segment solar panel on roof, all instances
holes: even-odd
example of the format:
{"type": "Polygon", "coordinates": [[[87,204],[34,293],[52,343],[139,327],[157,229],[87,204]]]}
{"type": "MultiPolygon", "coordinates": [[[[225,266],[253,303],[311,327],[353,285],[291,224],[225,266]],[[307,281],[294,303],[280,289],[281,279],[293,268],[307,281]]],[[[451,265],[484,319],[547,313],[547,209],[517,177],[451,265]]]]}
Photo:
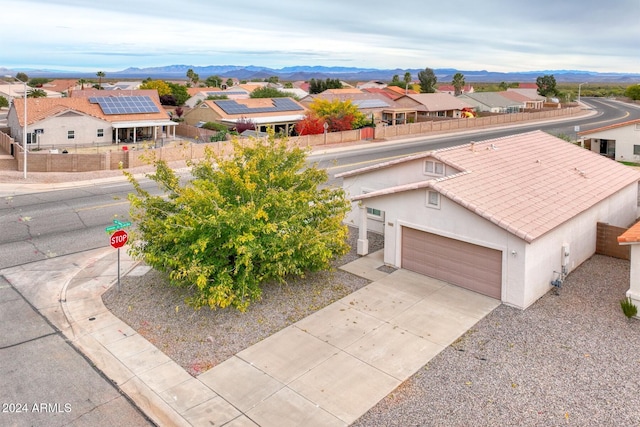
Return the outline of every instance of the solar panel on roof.
{"type": "Polygon", "coordinates": [[[119,96],[117,97],[93,97],[89,98],[89,102],[99,104],[104,114],[108,115],[121,114],[131,114],[154,113],[161,112],[149,96],[119,96]]]}
{"type": "Polygon", "coordinates": [[[213,102],[217,105],[226,113],[230,115],[240,114],[265,113],[285,111],[303,110],[303,107],[302,107],[292,100],[287,98],[272,98],[273,106],[271,107],[257,107],[251,108],[234,100],[218,100],[213,102]]]}
{"type": "Polygon", "coordinates": [[[389,107],[390,105],[384,101],[379,99],[365,99],[361,100],[354,100],[353,103],[354,104],[359,108],[382,108],[389,107]]]}

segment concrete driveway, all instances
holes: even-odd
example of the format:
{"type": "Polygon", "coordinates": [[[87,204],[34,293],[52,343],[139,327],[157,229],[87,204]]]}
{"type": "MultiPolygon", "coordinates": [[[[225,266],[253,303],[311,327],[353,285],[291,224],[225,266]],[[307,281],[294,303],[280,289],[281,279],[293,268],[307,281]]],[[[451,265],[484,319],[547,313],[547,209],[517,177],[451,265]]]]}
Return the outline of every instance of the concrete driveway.
{"type": "MultiPolygon", "coordinates": [[[[356,420],[481,319],[499,305],[499,301],[405,270],[390,271],[382,267],[382,252],[375,253],[346,265],[341,268],[372,279],[372,283],[239,353],[195,378],[104,307],[100,296],[115,280],[117,274],[114,250],[107,248],[32,265],[28,269],[16,268],[3,271],[4,275],[108,377],[159,425],[224,425],[228,427],[257,426],[346,426],[356,420]],[[35,276],[49,278],[50,286],[45,288],[33,286],[35,276]]],[[[123,271],[136,275],[135,263],[124,253],[123,271]]],[[[32,332],[44,336],[52,333],[47,324],[40,324],[45,329],[32,332]]],[[[12,383],[19,382],[19,377],[9,378],[12,383]]],[[[64,388],[69,381],[59,381],[64,388]]]]}
{"type": "Polygon", "coordinates": [[[354,421],[500,304],[499,301],[405,270],[398,270],[391,273],[378,270],[382,263],[382,253],[376,253],[347,265],[342,268],[377,280],[369,285],[241,352],[232,358],[201,375],[198,379],[260,426],[346,426],[354,421]]]}

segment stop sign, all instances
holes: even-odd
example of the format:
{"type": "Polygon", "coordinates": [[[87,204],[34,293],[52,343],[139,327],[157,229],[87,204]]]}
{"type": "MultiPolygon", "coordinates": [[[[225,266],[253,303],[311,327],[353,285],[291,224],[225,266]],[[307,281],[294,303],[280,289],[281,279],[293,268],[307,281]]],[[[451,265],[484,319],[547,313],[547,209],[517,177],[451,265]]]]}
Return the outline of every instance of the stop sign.
{"type": "Polygon", "coordinates": [[[123,230],[119,230],[117,231],[111,235],[110,239],[110,243],[112,247],[117,248],[124,246],[128,239],[128,237],[127,233],[123,230]]]}

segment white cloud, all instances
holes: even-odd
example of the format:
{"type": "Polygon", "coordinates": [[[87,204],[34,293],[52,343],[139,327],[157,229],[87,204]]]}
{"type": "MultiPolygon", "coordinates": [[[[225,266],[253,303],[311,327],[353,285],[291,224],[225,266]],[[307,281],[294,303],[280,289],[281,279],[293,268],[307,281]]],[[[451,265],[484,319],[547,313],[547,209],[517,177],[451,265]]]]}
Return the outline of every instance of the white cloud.
{"type": "Polygon", "coordinates": [[[240,0],[220,5],[207,0],[157,1],[141,0],[90,2],[78,0],[39,1],[33,0],[5,0],[3,7],[3,49],[0,66],[15,68],[99,69],[118,70],[131,66],[140,67],[177,64],[200,65],[260,65],[278,68],[291,65],[341,65],[384,68],[433,68],[486,69],[493,71],[512,71],[550,69],[578,69],[598,71],[640,72],[639,24],[640,4],[639,0],[619,0],[607,3],[593,0],[539,0],[534,3],[500,0],[461,3],[452,8],[436,6],[430,2],[411,0],[393,6],[381,0],[354,3],[333,0],[297,2],[282,0],[276,3],[253,0],[240,0]]]}

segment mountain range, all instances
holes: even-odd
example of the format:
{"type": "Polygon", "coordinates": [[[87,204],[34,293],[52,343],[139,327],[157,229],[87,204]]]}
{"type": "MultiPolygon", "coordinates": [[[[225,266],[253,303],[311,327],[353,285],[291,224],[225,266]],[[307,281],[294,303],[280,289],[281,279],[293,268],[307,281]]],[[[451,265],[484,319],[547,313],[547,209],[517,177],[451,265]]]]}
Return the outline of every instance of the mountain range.
{"type": "MultiPolygon", "coordinates": [[[[205,66],[181,65],[167,65],[169,66],[140,68],[132,67],[119,71],[105,72],[107,79],[144,79],[148,77],[155,79],[186,79],[186,73],[190,68],[199,75],[201,80],[214,75],[224,78],[237,78],[241,80],[262,80],[276,75],[281,81],[294,81],[316,79],[336,78],[347,81],[391,80],[394,75],[398,75],[401,80],[406,72],[410,72],[414,80],[422,69],[383,69],[348,67],[294,66],[277,69],[258,66],[215,65],[205,66]]],[[[535,82],[537,77],[544,75],[554,75],[557,82],[577,83],[582,82],[591,82],[633,84],[640,82],[640,73],[606,73],[576,70],[553,70],[510,72],[495,72],[484,70],[460,70],[443,68],[445,69],[433,69],[439,82],[450,82],[456,73],[463,73],[466,82],[535,82]]],[[[0,75],[14,74],[20,71],[32,77],[65,78],[96,78],[96,73],[53,70],[22,69],[15,70],[0,67],[0,75]]]]}

